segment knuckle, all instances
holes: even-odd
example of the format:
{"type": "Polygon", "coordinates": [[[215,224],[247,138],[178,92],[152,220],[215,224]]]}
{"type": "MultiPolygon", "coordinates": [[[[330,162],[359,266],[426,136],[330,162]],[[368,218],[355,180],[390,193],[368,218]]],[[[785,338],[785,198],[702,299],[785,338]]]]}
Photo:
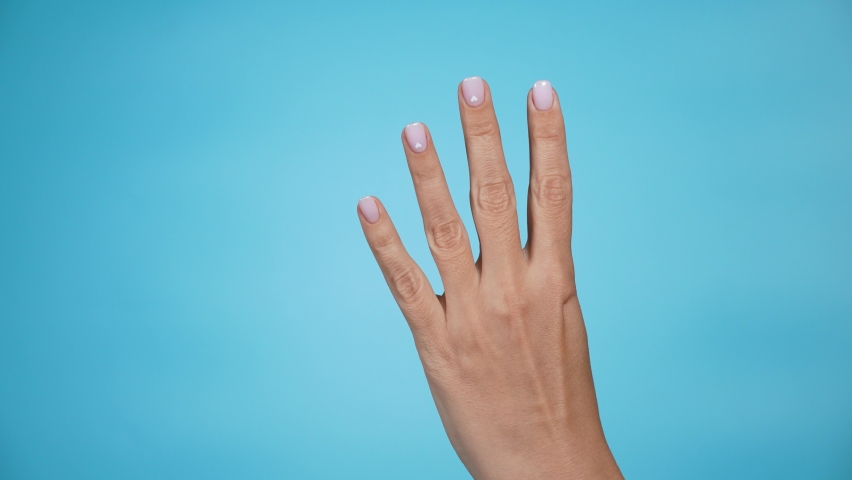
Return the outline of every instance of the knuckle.
{"type": "Polygon", "coordinates": [[[549,207],[561,207],[565,205],[570,197],[570,183],[567,177],[560,175],[546,175],[536,182],[536,186],[534,193],[540,204],[549,207]]]}
{"type": "Polygon", "coordinates": [[[440,167],[436,168],[429,166],[420,165],[418,168],[411,168],[411,175],[415,185],[428,185],[433,184],[442,179],[442,172],[440,167]]]}
{"type": "Polygon", "coordinates": [[[411,305],[407,305],[403,314],[413,332],[420,335],[424,335],[429,329],[430,324],[432,323],[433,319],[424,308],[415,307],[411,305]]]}
{"type": "Polygon", "coordinates": [[[546,268],[539,270],[536,275],[539,279],[536,289],[540,298],[545,299],[552,299],[557,298],[565,302],[576,295],[576,285],[574,279],[574,273],[572,265],[566,268],[553,268],[551,265],[546,268]]]}
{"type": "Polygon", "coordinates": [[[386,256],[390,253],[395,250],[397,241],[396,236],[390,233],[382,233],[374,237],[372,241],[373,248],[377,255],[382,256],[386,256]]]}
{"type": "Polygon", "coordinates": [[[406,304],[411,304],[417,298],[423,287],[422,281],[420,277],[413,269],[406,267],[392,274],[392,281],[400,302],[406,304]]]}
{"type": "Polygon", "coordinates": [[[560,294],[569,286],[569,277],[563,268],[548,268],[541,277],[542,281],[541,290],[545,292],[548,297],[560,294]]]}
{"type": "Polygon", "coordinates": [[[507,281],[498,287],[499,295],[495,295],[487,300],[487,302],[489,312],[497,317],[510,322],[522,321],[528,309],[528,303],[522,287],[519,282],[511,281],[507,281]]]}
{"type": "Polygon", "coordinates": [[[527,307],[523,297],[518,290],[514,288],[510,288],[503,292],[500,308],[501,314],[511,323],[523,322],[526,316],[527,307]]]}
{"type": "Polygon", "coordinates": [[[496,122],[490,119],[482,119],[480,120],[473,120],[468,122],[465,129],[465,132],[468,137],[474,139],[491,139],[496,136],[499,136],[499,131],[496,122]]]}
{"type": "Polygon", "coordinates": [[[421,334],[422,341],[418,341],[418,351],[421,355],[423,367],[428,377],[433,382],[442,387],[445,387],[451,384],[454,360],[453,352],[451,347],[445,339],[432,335],[427,339],[422,337],[426,336],[421,334]]]}
{"type": "Polygon", "coordinates": [[[457,248],[462,244],[463,238],[463,230],[459,220],[455,219],[439,223],[433,226],[431,230],[433,249],[440,251],[449,251],[457,248]]]}
{"type": "Polygon", "coordinates": [[[558,122],[543,121],[545,122],[538,122],[532,130],[532,135],[535,140],[541,140],[551,142],[555,141],[559,142],[564,141],[565,135],[564,127],[558,122]]]}
{"type": "Polygon", "coordinates": [[[499,214],[507,212],[510,208],[512,204],[512,200],[510,195],[511,187],[508,181],[501,181],[480,186],[478,190],[478,204],[480,209],[485,212],[493,214],[499,214]]]}

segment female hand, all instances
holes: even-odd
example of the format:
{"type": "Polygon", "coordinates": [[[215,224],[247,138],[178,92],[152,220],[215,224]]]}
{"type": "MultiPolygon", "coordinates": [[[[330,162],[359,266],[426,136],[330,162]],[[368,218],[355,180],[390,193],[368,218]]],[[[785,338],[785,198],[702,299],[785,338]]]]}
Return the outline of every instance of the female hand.
{"type": "Polygon", "coordinates": [[[584,324],[576,293],[570,242],[572,191],[563,119],[558,97],[547,81],[536,82],[526,98],[531,160],[528,206],[528,243],[521,247],[513,182],[507,170],[489,87],[481,78],[464,79],[457,91],[469,165],[471,206],[481,249],[479,260],[474,261],[467,233],[453,203],[430,134],[422,123],[407,125],[402,139],[429,245],[446,290],[443,295],[436,296],[423,272],[406,252],[384,206],[372,196],[360,200],[358,211],[364,233],[393,295],[410,326],[430,388],[449,439],[465,466],[475,479],[622,478],[603,434],[597,407],[584,324]]]}

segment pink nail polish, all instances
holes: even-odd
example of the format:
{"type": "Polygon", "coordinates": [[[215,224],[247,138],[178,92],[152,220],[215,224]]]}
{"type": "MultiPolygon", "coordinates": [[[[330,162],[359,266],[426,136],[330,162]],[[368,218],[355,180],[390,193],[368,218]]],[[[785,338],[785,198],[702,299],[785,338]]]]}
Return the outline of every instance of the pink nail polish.
{"type": "Polygon", "coordinates": [[[484,81],[479,77],[470,77],[463,80],[462,85],[462,94],[467,105],[473,107],[480,105],[484,100],[484,81]]]}
{"type": "Polygon", "coordinates": [[[544,111],[550,109],[553,103],[553,90],[550,81],[542,80],[534,83],[532,94],[533,103],[537,110],[544,111]]]}
{"type": "Polygon", "coordinates": [[[379,218],[379,212],[377,203],[373,197],[367,196],[368,197],[361,198],[358,203],[358,207],[360,211],[366,220],[371,224],[375,223],[379,218]]]}
{"type": "Polygon", "coordinates": [[[412,123],[405,127],[404,131],[406,139],[411,150],[417,153],[425,151],[427,147],[427,141],[425,128],[422,123],[412,123]]]}

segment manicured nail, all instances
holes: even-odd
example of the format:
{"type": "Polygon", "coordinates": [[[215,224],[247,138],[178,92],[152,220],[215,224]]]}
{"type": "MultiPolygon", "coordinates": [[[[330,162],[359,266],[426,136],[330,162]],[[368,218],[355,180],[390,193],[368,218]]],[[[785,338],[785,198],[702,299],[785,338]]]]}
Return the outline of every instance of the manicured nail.
{"type": "Polygon", "coordinates": [[[427,143],[426,132],[423,123],[413,123],[406,126],[404,130],[405,136],[411,150],[417,153],[425,151],[427,147],[427,143]]]}
{"type": "Polygon", "coordinates": [[[543,80],[535,82],[532,94],[533,103],[536,109],[542,111],[550,109],[553,103],[553,90],[549,81],[543,80]]]}
{"type": "Polygon", "coordinates": [[[463,80],[462,85],[462,94],[467,105],[473,107],[480,105],[484,99],[484,83],[482,79],[478,77],[470,77],[463,80]]]}
{"type": "Polygon", "coordinates": [[[379,218],[379,212],[377,203],[373,197],[367,196],[368,197],[361,198],[358,203],[358,207],[360,211],[366,220],[371,224],[375,223],[379,218]]]}

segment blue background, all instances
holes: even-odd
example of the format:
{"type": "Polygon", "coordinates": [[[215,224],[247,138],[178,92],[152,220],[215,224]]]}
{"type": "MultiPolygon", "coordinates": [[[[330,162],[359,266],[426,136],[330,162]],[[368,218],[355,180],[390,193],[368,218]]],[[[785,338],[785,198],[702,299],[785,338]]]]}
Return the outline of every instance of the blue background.
{"type": "Polygon", "coordinates": [[[536,2],[474,4],[454,2],[323,3],[185,2],[1,2],[0,6],[0,475],[3,479],[108,478],[468,478],[442,430],[407,329],[363,240],[355,209],[357,198],[371,193],[384,200],[407,246],[440,292],[440,280],[430,258],[398,135],[406,122],[423,121],[430,125],[457,203],[471,233],[466,166],[454,89],[463,76],[480,75],[491,83],[511,171],[520,194],[527,190],[525,96],[535,79],[551,79],[564,104],[575,185],[575,256],[603,422],[614,454],[628,478],[852,478],[852,6],[847,2],[652,2],[647,4],[536,2]]]}

